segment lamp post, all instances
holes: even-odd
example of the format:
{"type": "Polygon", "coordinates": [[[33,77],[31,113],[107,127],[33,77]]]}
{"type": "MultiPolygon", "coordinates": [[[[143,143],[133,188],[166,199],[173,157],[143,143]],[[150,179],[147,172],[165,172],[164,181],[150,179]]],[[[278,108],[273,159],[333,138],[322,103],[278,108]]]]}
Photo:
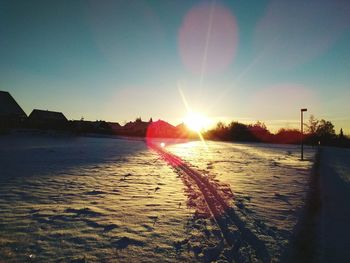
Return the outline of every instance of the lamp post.
{"type": "Polygon", "coordinates": [[[302,108],[301,111],[301,160],[303,160],[303,152],[304,148],[303,141],[303,112],[306,112],[307,110],[306,108],[302,108]]]}

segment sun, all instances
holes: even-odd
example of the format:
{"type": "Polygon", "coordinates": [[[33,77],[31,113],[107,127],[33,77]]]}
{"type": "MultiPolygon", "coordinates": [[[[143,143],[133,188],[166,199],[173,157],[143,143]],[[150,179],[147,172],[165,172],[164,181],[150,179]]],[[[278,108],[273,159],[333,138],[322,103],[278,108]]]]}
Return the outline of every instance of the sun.
{"type": "Polygon", "coordinates": [[[207,117],[202,114],[195,112],[189,112],[186,117],[185,116],[184,122],[188,128],[196,132],[200,132],[204,129],[208,128],[211,124],[211,120],[207,117]]]}

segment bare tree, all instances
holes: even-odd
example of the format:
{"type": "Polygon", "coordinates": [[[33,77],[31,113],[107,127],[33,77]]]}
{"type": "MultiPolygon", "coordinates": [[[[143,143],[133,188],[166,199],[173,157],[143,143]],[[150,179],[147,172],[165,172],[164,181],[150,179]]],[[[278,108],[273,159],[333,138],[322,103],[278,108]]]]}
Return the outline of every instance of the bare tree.
{"type": "Polygon", "coordinates": [[[316,134],[319,124],[320,121],[315,118],[314,115],[311,115],[309,119],[308,124],[306,124],[308,131],[311,134],[316,134]]]}

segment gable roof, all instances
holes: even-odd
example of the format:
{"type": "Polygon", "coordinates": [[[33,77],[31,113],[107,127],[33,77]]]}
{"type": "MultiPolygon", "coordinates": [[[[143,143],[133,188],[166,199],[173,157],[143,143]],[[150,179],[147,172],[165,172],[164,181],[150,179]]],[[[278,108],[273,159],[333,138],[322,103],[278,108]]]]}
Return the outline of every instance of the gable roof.
{"type": "Polygon", "coordinates": [[[9,92],[4,91],[0,91],[0,116],[12,116],[14,115],[26,117],[27,115],[11,95],[9,92]]]}
{"type": "Polygon", "coordinates": [[[31,120],[50,121],[68,121],[67,119],[62,112],[57,112],[45,110],[34,109],[29,116],[30,121],[31,120]]]}

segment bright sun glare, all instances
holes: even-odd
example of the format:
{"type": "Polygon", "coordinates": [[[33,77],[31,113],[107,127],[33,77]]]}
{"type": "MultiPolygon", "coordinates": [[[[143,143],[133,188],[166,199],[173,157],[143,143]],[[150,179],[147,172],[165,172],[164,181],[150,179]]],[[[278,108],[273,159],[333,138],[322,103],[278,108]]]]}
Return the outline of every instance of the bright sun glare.
{"type": "Polygon", "coordinates": [[[206,128],[208,128],[209,125],[210,127],[211,122],[209,118],[204,116],[204,115],[194,112],[189,112],[187,116],[185,117],[184,121],[187,127],[192,130],[196,132],[199,132],[206,128]]]}

